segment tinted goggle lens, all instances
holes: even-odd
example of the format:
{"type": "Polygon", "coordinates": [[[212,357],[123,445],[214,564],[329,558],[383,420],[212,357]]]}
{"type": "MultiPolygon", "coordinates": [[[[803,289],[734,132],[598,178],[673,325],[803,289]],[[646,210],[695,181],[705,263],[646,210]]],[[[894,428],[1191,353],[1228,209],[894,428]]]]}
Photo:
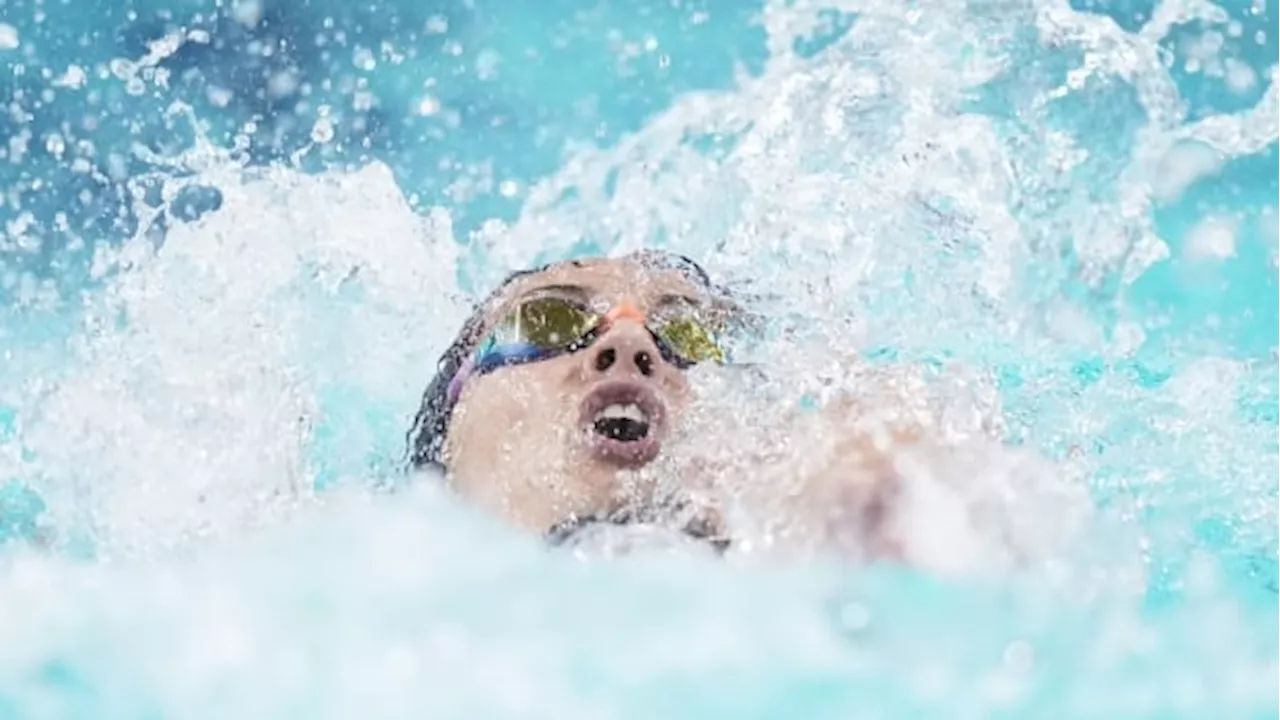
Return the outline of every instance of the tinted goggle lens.
{"type": "MultiPolygon", "coordinates": [[[[546,350],[564,349],[581,339],[601,322],[601,316],[569,301],[557,298],[540,298],[523,303],[506,317],[496,330],[499,340],[506,342],[525,343],[546,350]]],[[[708,323],[693,315],[686,314],[658,319],[649,325],[651,331],[665,343],[670,350],[684,360],[695,362],[724,361],[725,355],[715,338],[715,333],[708,323]]]]}
{"type": "Polygon", "coordinates": [[[672,351],[684,359],[695,362],[725,362],[725,353],[716,340],[713,331],[697,319],[689,317],[681,317],[667,320],[659,323],[654,331],[672,351]]]}
{"type": "Polygon", "coordinates": [[[509,314],[498,329],[499,338],[506,341],[530,344],[541,349],[551,350],[567,347],[588,332],[595,323],[595,316],[584,309],[564,300],[546,298],[525,302],[509,314]]]}

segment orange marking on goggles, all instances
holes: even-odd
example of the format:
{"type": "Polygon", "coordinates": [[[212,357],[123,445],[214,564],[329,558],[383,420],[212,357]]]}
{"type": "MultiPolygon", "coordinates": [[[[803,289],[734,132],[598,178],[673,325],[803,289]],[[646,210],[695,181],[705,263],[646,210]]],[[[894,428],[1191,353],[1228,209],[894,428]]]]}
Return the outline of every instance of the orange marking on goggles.
{"type": "Polygon", "coordinates": [[[647,324],[647,316],[635,306],[629,303],[624,302],[619,304],[609,311],[604,317],[603,324],[608,325],[622,319],[629,319],[643,325],[647,324]]]}

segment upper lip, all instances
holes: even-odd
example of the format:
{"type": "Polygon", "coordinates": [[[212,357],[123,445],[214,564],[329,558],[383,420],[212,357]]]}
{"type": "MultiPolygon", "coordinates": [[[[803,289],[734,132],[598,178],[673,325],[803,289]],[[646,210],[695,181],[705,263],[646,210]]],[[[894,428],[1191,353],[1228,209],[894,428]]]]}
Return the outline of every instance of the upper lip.
{"type": "Polygon", "coordinates": [[[665,419],[665,405],[652,387],[646,383],[634,380],[617,380],[602,382],[594,387],[583,400],[581,408],[581,421],[584,426],[591,426],[600,411],[612,404],[633,403],[639,407],[646,417],[650,426],[650,435],[653,435],[656,429],[662,426],[665,419]]]}

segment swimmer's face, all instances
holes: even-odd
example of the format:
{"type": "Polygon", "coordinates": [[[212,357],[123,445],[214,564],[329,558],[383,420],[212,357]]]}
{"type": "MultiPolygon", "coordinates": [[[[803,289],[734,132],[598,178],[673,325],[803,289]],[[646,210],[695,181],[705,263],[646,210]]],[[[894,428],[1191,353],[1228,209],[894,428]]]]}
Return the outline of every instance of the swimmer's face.
{"type": "Polygon", "coordinates": [[[451,485],[467,498],[523,526],[542,531],[572,514],[585,515],[607,511],[629,500],[640,470],[662,453],[674,423],[689,401],[687,360],[709,361],[719,351],[700,330],[712,329],[723,312],[712,297],[678,270],[650,266],[633,257],[565,263],[516,280],[483,311],[489,357],[514,357],[532,344],[563,344],[587,334],[585,343],[549,352],[538,352],[481,372],[464,373],[444,451],[451,485]]]}

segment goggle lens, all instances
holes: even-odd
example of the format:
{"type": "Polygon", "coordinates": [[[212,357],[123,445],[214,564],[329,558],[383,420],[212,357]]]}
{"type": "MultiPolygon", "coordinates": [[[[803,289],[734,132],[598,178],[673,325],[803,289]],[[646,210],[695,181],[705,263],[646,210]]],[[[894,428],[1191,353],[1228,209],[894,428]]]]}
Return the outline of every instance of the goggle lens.
{"type": "MultiPolygon", "coordinates": [[[[558,298],[537,298],[523,303],[506,317],[495,331],[495,337],[499,343],[527,344],[543,350],[563,350],[580,340],[599,324],[602,317],[570,301],[558,298]]],[[[725,353],[715,339],[715,331],[697,315],[685,315],[663,318],[651,327],[652,332],[666,344],[670,350],[684,360],[692,362],[725,362],[725,353]]]]}
{"type": "Polygon", "coordinates": [[[501,341],[524,343],[546,350],[565,348],[587,333],[598,322],[595,315],[570,302],[554,298],[542,298],[523,303],[506,317],[497,330],[497,335],[501,341]]]}
{"type": "Polygon", "coordinates": [[[713,333],[706,325],[691,316],[667,320],[658,326],[656,333],[680,357],[693,362],[725,362],[725,353],[716,341],[713,333]]]}

